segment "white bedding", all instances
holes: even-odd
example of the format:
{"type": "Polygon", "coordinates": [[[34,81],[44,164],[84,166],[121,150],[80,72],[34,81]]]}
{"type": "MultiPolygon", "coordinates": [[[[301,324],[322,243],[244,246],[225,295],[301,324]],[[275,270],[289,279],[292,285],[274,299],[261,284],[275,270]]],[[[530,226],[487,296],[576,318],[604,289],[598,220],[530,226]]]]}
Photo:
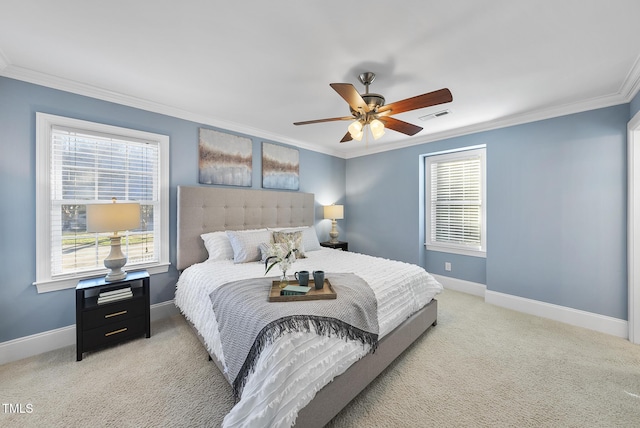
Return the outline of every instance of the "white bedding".
{"type": "MultiPolygon", "coordinates": [[[[281,338],[263,351],[256,365],[255,372],[249,376],[240,400],[225,418],[223,427],[258,426],[288,427],[294,424],[298,411],[308,403],[321,388],[366,354],[368,350],[359,342],[348,342],[342,339],[320,336],[310,333],[293,333],[281,338]]],[[[304,270],[323,270],[329,274],[333,272],[355,273],[367,281],[372,288],[378,301],[378,315],[380,338],[385,336],[415,312],[432,300],[434,296],[442,291],[442,286],[429,274],[419,266],[355,253],[323,248],[317,251],[307,252],[307,259],[298,259],[293,266],[293,271],[304,270]]],[[[224,367],[224,357],[219,339],[217,325],[209,295],[217,286],[239,279],[261,277],[264,273],[264,265],[259,262],[236,264],[231,260],[205,262],[191,266],[182,273],[177,285],[175,303],[187,319],[192,322],[203,338],[208,351],[217,356],[224,367]]]]}

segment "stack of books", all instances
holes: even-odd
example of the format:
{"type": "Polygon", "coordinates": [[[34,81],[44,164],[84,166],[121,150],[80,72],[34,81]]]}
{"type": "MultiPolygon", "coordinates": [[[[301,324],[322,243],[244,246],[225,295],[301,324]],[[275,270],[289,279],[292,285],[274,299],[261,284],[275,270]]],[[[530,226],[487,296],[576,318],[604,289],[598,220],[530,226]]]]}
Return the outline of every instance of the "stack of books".
{"type": "Polygon", "coordinates": [[[281,290],[280,295],[304,295],[312,288],[310,287],[302,286],[288,285],[286,287],[281,290]]]}
{"type": "Polygon", "coordinates": [[[115,301],[126,299],[133,297],[133,295],[131,287],[126,287],[124,288],[100,293],[98,297],[98,304],[102,304],[115,301]]]}

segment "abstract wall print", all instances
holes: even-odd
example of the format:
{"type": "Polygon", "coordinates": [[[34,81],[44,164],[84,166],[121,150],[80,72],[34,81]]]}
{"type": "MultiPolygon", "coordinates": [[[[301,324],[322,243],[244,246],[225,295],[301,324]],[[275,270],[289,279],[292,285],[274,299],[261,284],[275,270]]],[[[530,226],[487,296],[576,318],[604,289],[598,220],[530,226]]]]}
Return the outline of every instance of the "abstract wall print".
{"type": "Polygon", "coordinates": [[[297,190],[299,189],[299,150],[270,143],[262,142],[262,182],[263,188],[297,190]]]}
{"type": "Polygon", "coordinates": [[[252,140],[247,138],[203,128],[199,128],[199,184],[216,184],[251,187],[252,183],[252,140]]]}

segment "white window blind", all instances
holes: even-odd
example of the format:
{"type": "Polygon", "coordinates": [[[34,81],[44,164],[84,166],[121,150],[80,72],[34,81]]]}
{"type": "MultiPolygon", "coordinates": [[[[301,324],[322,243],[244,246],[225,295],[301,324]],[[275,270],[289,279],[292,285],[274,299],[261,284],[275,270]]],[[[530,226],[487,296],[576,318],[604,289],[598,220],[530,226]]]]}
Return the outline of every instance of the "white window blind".
{"type": "Polygon", "coordinates": [[[156,234],[154,213],[159,212],[158,171],[159,150],[158,143],[132,140],[59,127],[53,127],[51,145],[51,217],[52,241],[51,256],[52,276],[101,268],[110,250],[109,234],[90,234],[86,232],[86,202],[109,201],[114,197],[120,202],[135,201],[141,204],[141,228],[131,231],[127,231],[123,237],[123,250],[128,257],[128,266],[146,262],[157,262],[159,251],[153,238],[156,234]]]}
{"type": "Polygon", "coordinates": [[[484,195],[484,148],[466,151],[426,157],[427,201],[427,211],[425,217],[427,221],[427,247],[432,249],[457,252],[469,251],[474,252],[485,252],[484,235],[485,224],[484,195]]]}
{"type": "MultiPolygon", "coordinates": [[[[38,175],[37,231],[39,238],[37,245],[37,284],[41,292],[41,284],[72,279],[67,285],[74,285],[78,278],[98,274],[106,270],[103,263],[110,251],[110,233],[87,233],[86,228],[86,203],[111,201],[114,197],[119,202],[136,201],[141,205],[141,223],[138,229],[121,233],[123,251],[127,256],[127,271],[168,264],[168,206],[167,153],[168,137],[138,131],[47,115],[38,113],[38,175]]],[[[42,291],[52,291],[68,286],[60,286],[42,291]]]]}

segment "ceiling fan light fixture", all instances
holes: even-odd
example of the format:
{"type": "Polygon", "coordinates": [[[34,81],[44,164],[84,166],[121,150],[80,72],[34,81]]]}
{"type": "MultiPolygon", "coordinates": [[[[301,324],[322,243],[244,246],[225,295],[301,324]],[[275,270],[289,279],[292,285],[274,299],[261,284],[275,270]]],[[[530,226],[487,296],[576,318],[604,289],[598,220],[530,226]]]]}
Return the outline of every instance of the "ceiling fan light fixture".
{"type": "Polygon", "coordinates": [[[348,130],[354,140],[357,134],[362,133],[363,127],[363,125],[360,120],[356,120],[349,125],[348,130]]]}
{"type": "Polygon", "coordinates": [[[379,120],[375,119],[371,121],[369,125],[374,139],[376,140],[381,137],[385,134],[385,128],[383,123],[379,120]]]}

